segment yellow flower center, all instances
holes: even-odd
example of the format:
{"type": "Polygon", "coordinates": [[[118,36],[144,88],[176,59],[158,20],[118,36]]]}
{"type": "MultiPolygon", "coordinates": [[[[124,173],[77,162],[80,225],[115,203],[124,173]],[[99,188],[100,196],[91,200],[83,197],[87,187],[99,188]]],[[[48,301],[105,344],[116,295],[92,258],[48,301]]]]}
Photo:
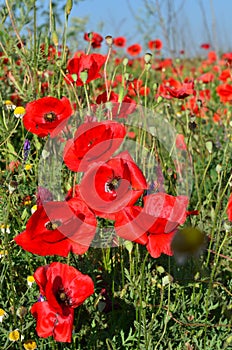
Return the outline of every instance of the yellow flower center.
{"type": "Polygon", "coordinates": [[[17,107],[16,107],[14,111],[14,115],[16,118],[20,118],[24,116],[25,112],[26,112],[24,107],[20,106],[19,106],[17,107]]]}
{"type": "Polygon", "coordinates": [[[58,221],[50,222],[46,223],[45,226],[47,230],[56,230],[61,224],[61,222],[57,220],[58,221]]]}
{"type": "Polygon", "coordinates": [[[15,330],[9,333],[9,337],[8,337],[10,341],[18,341],[20,336],[20,334],[18,330],[15,330]]]}
{"type": "Polygon", "coordinates": [[[35,341],[33,340],[27,340],[23,345],[26,350],[33,350],[37,348],[37,345],[35,341]]]}
{"type": "Polygon", "coordinates": [[[4,316],[6,312],[1,308],[0,309],[0,317],[4,316]]]}
{"type": "Polygon", "coordinates": [[[24,168],[24,169],[28,171],[29,170],[31,170],[32,166],[31,164],[26,164],[24,168]]]}
{"type": "Polygon", "coordinates": [[[44,120],[47,122],[52,122],[56,120],[57,118],[56,114],[54,112],[50,112],[44,115],[44,120]]]}
{"type": "Polygon", "coordinates": [[[36,282],[35,281],[35,280],[33,276],[28,276],[27,278],[27,282],[30,283],[36,282]]]}

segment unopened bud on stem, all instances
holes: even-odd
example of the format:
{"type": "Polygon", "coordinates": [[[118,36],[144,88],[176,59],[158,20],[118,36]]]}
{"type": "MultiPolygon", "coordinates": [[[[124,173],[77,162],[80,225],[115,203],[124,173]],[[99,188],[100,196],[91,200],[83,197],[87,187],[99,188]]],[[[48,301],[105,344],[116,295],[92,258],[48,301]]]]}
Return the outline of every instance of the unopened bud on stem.
{"type": "Polygon", "coordinates": [[[71,0],[67,0],[65,8],[65,12],[68,16],[69,15],[72,9],[73,5],[73,1],[71,0]]]}
{"type": "Polygon", "coordinates": [[[56,31],[53,31],[52,34],[52,40],[55,46],[57,47],[58,45],[58,36],[56,31]]]}

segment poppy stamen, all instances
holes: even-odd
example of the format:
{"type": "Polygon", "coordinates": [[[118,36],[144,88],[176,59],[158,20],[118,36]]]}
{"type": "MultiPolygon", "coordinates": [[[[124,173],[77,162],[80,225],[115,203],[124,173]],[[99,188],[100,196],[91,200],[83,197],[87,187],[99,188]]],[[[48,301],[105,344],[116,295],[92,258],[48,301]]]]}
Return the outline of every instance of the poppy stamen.
{"type": "Polygon", "coordinates": [[[65,290],[64,288],[60,288],[58,291],[57,296],[58,302],[67,305],[65,306],[70,306],[72,303],[71,299],[69,298],[68,294],[65,290]]]}
{"type": "Polygon", "coordinates": [[[61,222],[58,220],[53,222],[51,221],[46,223],[45,226],[47,230],[52,230],[50,231],[56,230],[60,225],[61,227],[61,222]]]}
{"type": "Polygon", "coordinates": [[[48,112],[50,113],[46,113],[44,116],[44,120],[47,122],[52,122],[56,120],[57,119],[57,115],[53,112],[48,112]]]}
{"type": "Polygon", "coordinates": [[[105,192],[112,192],[119,188],[121,180],[122,179],[118,176],[115,177],[111,180],[107,182],[106,181],[105,188],[105,192]]]}

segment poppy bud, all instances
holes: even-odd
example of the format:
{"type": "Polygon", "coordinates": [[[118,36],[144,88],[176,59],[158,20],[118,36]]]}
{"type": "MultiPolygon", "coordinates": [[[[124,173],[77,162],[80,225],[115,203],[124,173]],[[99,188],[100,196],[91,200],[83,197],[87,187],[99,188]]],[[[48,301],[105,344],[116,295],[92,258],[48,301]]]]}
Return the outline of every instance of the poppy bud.
{"type": "Polygon", "coordinates": [[[207,150],[211,155],[213,151],[213,142],[210,140],[208,140],[205,145],[207,150]]]}
{"type": "Polygon", "coordinates": [[[128,81],[129,77],[129,73],[125,73],[124,76],[125,81],[128,81]]]}
{"type": "Polygon", "coordinates": [[[67,2],[65,8],[65,12],[68,16],[69,15],[72,9],[73,5],[73,1],[71,0],[67,0],[67,2]]]}
{"type": "Polygon", "coordinates": [[[55,46],[58,46],[58,36],[56,31],[53,31],[52,34],[52,40],[55,46]]]}
{"type": "Polygon", "coordinates": [[[127,66],[128,62],[128,58],[124,58],[122,63],[123,63],[124,66],[127,66]]]}
{"type": "Polygon", "coordinates": [[[158,85],[159,84],[155,83],[153,85],[153,89],[155,92],[158,88],[158,85]]]}

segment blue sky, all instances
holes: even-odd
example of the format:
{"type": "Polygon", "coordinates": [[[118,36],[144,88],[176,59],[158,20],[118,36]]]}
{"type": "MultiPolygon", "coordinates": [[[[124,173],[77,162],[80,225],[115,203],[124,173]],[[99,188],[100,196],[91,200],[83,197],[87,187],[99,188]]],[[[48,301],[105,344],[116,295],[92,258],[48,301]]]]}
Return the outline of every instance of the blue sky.
{"type": "MultiPolygon", "coordinates": [[[[180,49],[184,48],[186,52],[192,54],[203,51],[199,48],[200,44],[211,41],[217,49],[222,49],[225,51],[232,50],[232,32],[231,28],[232,4],[232,0],[170,0],[172,13],[169,21],[170,25],[168,36],[172,45],[180,49]]],[[[83,0],[75,4],[72,11],[72,16],[82,17],[89,16],[89,21],[86,27],[87,31],[98,31],[102,36],[111,35],[114,37],[119,36],[126,36],[128,41],[128,45],[137,42],[141,43],[144,38],[144,33],[148,33],[152,39],[160,38],[164,41],[164,29],[160,28],[157,12],[149,17],[145,4],[147,1],[147,5],[156,4],[156,0],[83,0]],[[140,23],[140,28],[137,27],[140,23]]],[[[167,6],[168,0],[159,0],[161,16],[167,21],[168,15],[167,6]]]]}

